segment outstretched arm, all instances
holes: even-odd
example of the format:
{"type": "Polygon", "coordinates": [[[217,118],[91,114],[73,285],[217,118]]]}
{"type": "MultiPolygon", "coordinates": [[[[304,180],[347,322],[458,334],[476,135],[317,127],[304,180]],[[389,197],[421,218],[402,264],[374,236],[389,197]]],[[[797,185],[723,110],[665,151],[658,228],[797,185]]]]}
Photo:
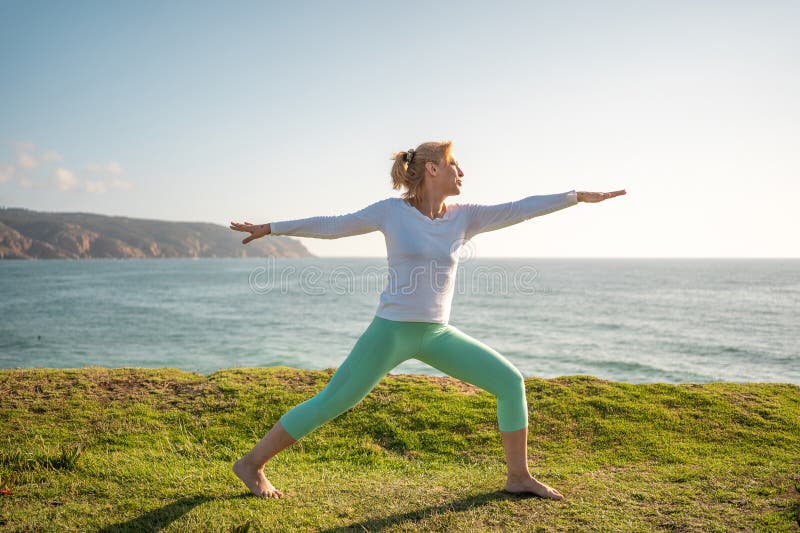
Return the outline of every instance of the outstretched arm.
{"type": "Polygon", "coordinates": [[[242,241],[244,245],[253,240],[268,235],[286,235],[302,237],[312,237],[330,239],[363,234],[379,230],[382,224],[385,201],[378,201],[356,212],[333,216],[321,216],[255,225],[248,222],[243,223],[231,222],[230,230],[251,232],[251,235],[242,241]]]}
{"type": "Polygon", "coordinates": [[[519,200],[493,205],[485,205],[467,204],[469,219],[466,238],[469,239],[480,233],[497,230],[532,218],[551,213],[575,205],[579,202],[597,202],[626,193],[624,189],[610,193],[602,193],[572,190],[568,192],[548,195],[534,195],[519,200]]]}
{"type": "Polygon", "coordinates": [[[466,238],[469,239],[480,233],[496,230],[516,224],[534,217],[550,213],[577,204],[577,192],[574,190],[564,193],[545,195],[534,195],[519,200],[493,205],[467,204],[468,214],[468,221],[466,233],[466,238]]]}

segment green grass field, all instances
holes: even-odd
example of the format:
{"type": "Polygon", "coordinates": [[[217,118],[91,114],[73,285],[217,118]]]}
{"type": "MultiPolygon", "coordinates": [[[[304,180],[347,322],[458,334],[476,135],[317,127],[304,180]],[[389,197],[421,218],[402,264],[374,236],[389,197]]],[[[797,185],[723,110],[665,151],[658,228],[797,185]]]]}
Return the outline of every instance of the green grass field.
{"type": "Polygon", "coordinates": [[[208,376],[171,369],[89,369],[29,369],[0,371],[0,490],[0,527],[12,531],[495,531],[800,531],[800,387],[787,384],[632,384],[612,382],[581,375],[551,379],[527,378],[530,470],[537,479],[558,489],[566,497],[560,501],[504,494],[505,462],[496,417],[494,396],[453,379],[418,375],[389,375],[357,406],[295,443],[268,463],[264,472],[285,495],[280,499],[254,498],[231,470],[232,463],[251,448],[286,410],[323,389],[334,369],[311,371],[280,367],[223,370],[208,376]]]}

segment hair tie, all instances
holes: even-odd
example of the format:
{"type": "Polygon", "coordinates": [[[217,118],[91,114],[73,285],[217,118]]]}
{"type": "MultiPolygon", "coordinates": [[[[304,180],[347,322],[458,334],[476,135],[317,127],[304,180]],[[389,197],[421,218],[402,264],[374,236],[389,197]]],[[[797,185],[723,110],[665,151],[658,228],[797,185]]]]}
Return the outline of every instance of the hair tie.
{"type": "Polygon", "coordinates": [[[411,164],[413,160],[415,154],[415,150],[412,148],[410,149],[409,149],[405,155],[405,161],[409,164],[411,164]]]}

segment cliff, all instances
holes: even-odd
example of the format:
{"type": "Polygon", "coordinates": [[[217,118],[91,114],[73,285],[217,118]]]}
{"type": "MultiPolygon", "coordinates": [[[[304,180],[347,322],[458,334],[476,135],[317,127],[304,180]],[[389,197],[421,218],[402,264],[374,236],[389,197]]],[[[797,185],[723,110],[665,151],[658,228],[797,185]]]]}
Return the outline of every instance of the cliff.
{"type": "Polygon", "coordinates": [[[244,246],[241,242],[248,234],[234,231],[225,226],[200,222],[177,222],[82,213],[39,212],[22,208],[0,209],[0,259],[37,259],[140,258],[215,257],[314,257],[299,241],[285,236],[271,236],[253,241],[244,246]]]}

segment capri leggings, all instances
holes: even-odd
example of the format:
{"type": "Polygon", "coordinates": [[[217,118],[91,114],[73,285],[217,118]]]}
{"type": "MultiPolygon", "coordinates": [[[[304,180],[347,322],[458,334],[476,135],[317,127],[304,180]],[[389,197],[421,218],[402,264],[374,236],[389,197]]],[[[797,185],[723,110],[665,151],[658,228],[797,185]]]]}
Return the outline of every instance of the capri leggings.
{"type": "Polygon", "coordinates": [[[518,369],[498,352],[449,324],[426,322],[412,322],[388,320],[376,315],[357,341],[347,357],[334,373],[325,387],[313,397],[293,407],[279,419],[283,427],[296,441],[323,424],[355,406],[372,390],[391,369],[411,358],[419,360],[451,376],[479,387],[493,394],[497,400],[497,417],[500,432],[514,431],[527,427],[528,417],[524,378],[518,369]]]}

